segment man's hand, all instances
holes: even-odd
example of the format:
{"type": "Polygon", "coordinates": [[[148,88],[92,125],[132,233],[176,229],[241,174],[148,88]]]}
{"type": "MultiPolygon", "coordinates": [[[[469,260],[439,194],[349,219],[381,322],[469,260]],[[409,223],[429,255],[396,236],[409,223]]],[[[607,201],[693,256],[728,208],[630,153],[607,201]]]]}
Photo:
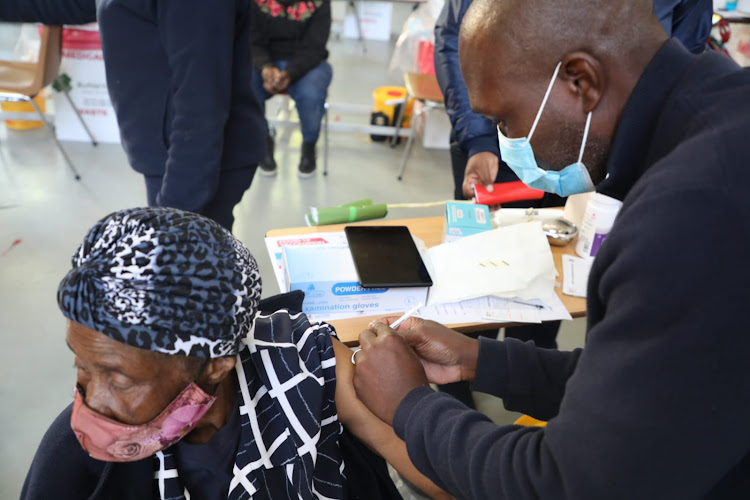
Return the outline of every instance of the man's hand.
{"type": "Polygon", "coordinates": [[[374,322],[369,329],[361,332],[359,338],[361,350],[355,354],[354,386],[360,400],[379,418],[390,425],[392,425],[394,415],[403,398],[416,387],[428,385],[427,377],[417,356],[404,340],[384,323],[374,322]]]}
{"type": "MultiPolygon", "coordinates": [[[[479,346],[478,341],[457,332],[437,322],[412,317],[408,319],[398,327],[397,331],[410,346],[415,350],[421,361],[429,381],[438,384],[444,384],[461,381],[471,381],[475,377],[479,346]]],[[[386,318],[382,320],[389,324],[396,318],[386,318]]]]}
{"type": "Polygon", "coordinates": [[[273,66],[266,66],[262,68],[261,74],[263,81],[263,86],[266,91],[270,94],[276,94],[275,87],[277,81],[281,72],[277,67],[273,66]]]}
{"type": "Polygon", "coordinates": [[[496,154],[488,152],[481,152],[475,154],[468,159],[465,171],[464,181],[462,187],[464,196],[468,199],[472,199],[474,195],[472,184],[481,185],[486,187],[488,191],[492,191],[494,182],[497,176],[499,168],[499,161],[496,154]]]}

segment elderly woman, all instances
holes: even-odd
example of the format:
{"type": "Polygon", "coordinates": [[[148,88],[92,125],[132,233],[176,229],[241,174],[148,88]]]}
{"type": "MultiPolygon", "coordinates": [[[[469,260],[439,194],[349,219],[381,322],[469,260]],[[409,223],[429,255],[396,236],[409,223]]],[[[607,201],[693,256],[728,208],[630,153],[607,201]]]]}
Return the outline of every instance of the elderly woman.
{"type": "Polygon", "coordinates": [[[74,354],[77,373],[74,402],[59,415],[44,437],[24,484],[22,498],[114,499],[369,498],[399,497],[381,458],[369,451],[374,449],[404,475],[434,497],[442,493],[411,466],[402,441],[356,399],[352,386],[351,351],[336,340],[332,326],[310,323],[300,311],[302,294],[287,294],[260,301],[261,282],[257,265],[248,250],[226,230],[203,216],[167,208],[139,208],[117,212],[99,221],[89,232],[73,258],[73,266],[57,290],[60,309],[68,319],[67,344],[74,354]]]}

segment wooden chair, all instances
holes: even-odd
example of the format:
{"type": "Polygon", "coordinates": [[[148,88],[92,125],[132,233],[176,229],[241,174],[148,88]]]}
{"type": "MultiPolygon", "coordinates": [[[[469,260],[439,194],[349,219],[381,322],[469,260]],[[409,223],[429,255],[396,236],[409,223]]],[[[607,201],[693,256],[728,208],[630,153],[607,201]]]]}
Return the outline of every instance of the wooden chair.
{"type": "MultiPolygon", "coordinates": [[[[44,88],[57,78],[62,55],[62,28],[58,26],[43,26],[40,33],[41,42],[36,62],[0,61],[0,102],[27,102],[32,106],[50,132],[60,152],[77,180],[81,178],[74,165],[58,140],[53,126],[33,99],[44,88]]],[[[94,147],[96,142],[72,101],[67,90],[61,89],[67,98],[89,136],[94,147]]]]}

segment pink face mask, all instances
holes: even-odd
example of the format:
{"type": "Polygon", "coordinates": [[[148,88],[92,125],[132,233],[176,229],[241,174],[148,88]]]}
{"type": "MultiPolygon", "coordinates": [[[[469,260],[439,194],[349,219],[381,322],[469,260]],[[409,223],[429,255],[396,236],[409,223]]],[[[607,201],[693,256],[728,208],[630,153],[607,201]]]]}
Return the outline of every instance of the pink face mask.
{"type": "Polygon", "coordinates": [[[71,426],[81,446],[95,459],[111,462],[127,462],[140,460],[170,446],[178,441],[194,428],[211,406],[216,398],[205,393],[195,383],[191,383],[154,419],[142,425],[127,425],[112,420],[94,411],[86,405],[78,389],[75,392],[75,399],[71,419],[71,426]]]}

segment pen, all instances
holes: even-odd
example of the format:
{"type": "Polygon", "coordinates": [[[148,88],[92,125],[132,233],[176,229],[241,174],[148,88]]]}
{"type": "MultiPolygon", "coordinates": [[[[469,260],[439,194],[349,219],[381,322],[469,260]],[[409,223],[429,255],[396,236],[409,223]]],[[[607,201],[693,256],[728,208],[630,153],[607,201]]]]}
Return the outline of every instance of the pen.
{"type": "Polygon", "coordinates": [[[406,320],[418,311],[424,304],[421,302],[414,307],[405,313],[391,324],[390,328],[394,329],[394,330],[406,320]]]}
{"type": "Polygon", "coordinates": [[[517,304],[535,307],[535,308],[539,309],[543,309],[546,307],[543,305],[526,302],[520,300],[516,300],[512,299],[510,301],[517,304]]]}

